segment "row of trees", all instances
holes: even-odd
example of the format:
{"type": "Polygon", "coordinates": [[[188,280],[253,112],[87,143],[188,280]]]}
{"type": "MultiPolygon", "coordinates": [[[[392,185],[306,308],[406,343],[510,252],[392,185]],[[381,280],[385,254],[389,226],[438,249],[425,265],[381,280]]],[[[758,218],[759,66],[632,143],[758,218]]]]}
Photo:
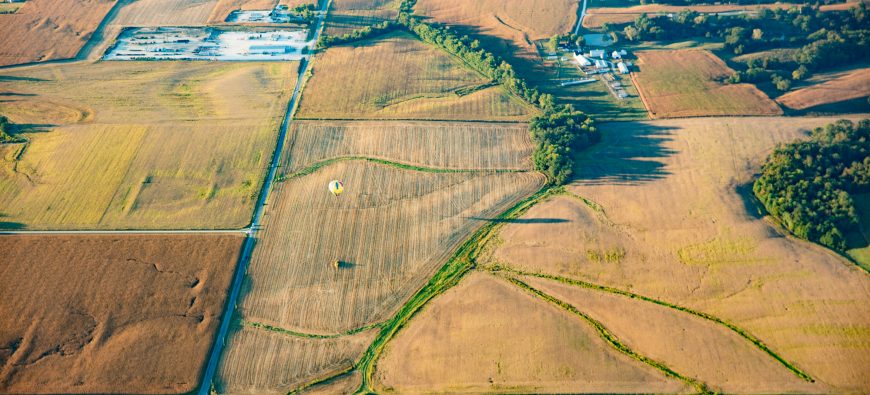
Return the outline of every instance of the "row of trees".
{"type": "Polygon", "coordinates": [[[574,156],[577,152],[590,146],[600,140],[600,134],[594,125],[593,120],[583,113],[573,109],[570,105],[547,108],[542,114],[535,116],[530,122],[530,132],[535,145],[533,156],[533,161],[535,169],[545,174],[551,184],[560,185],[568,181],[572,175],[574,166],[574,156]]]}
{"type": "MultiPolygon", "coordinates": [[[[390,21],[364,28],[339,36],[322,36],[318,44],[320,48],[351,42],[398,29],[406,29],[423,41],[441,48],[460,59],[467,65],[501,85],[507,90],[541,110],[541,114],[534,117],[531,122],[530,129],[531,136],[536,146],[533,158],[535,169],[545,174],[551,184],[559,185],[568,181],[573,171],[574,161],[574,153],[600,140],[600,136],[591,118],[567,105],[556,105],[553,95],[541,93],[519,77],[511,65],[483,48],[478,40],[474,40],[466,36],[458,36],[448,27],[438,24],[428,23],[413,15],[413,10],[416,0],[403,0],[400,6],[400,12],[395,22],[390,21]]],[[[579,38],[565,35],[557,37],[557,40],[572,40],[576,43],[579,38]]]]}
{"type": "Polygon", "coordinates": [[[753,185],[753,191],[769,212],[775,217],[790,231],[799,237],[814,241],[836,250],[843,251],[847,248],[845,234],[858,227],[858,217],[850,195],[870,192],[870,120],[865,119],[856,124],[846,120],[842,120],[813,131],[809,140],[780,146],[773,152],[764,165],[760,176],[753,185]]]}
{"type": "Polygon", "coordinates": [[[392,21],[384,21],[384,22],[370,26],[363,27],[341,35],[333,36],[322,34],[318,40],[317,47],[321,49],[331,46],[344,44],[360,40],[387,33],[401,28],[402,26],[392,21]]]}

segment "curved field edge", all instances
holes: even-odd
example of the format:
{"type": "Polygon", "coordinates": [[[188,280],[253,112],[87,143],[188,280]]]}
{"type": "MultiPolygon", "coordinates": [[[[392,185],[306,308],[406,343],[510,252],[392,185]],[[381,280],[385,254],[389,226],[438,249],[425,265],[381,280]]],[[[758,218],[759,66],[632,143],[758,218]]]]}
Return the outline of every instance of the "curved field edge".
{"type": "MultiPolygon", "coordinates": [[[[816,382],[811,376],[772,350],[761,340],[742,328],[734,324],[713,315],[695,310],[676,304],[612,287],[561,276],[543,273],[529,272],[515,269],[508,266],[496,263],[485,268],[492,272],[502,271],[517,275],[541,278],[565,284],[618,295],[651,303],[672,309],[707,320],[722,326],[737,334],[774,359],[798,377],[810,383],[816,382]]],[[[595,212],[600,215],[602,219],[612,225],[603,208],[600,204],[565,189],[558,194],[579,200],[595,212]]]]}
{"type": "MultiPolygon", "coordinates": [[[[362,373],[362,383],[356,392],[360,393],[374,393],[372,378],[375,365],[386,345],[407,322],[427,303],[438,295],[457,284],[462,277],[476,266],[476,259],[487,243],[504,223],[503,221],[488,223],[481,228],[456,250],[453,256],[430,280],[426,285],[422,288],[391,318],[383,323],[382,327],[375,339],[354,367],[362,373]]],[[[551,187],[542,189],[533,195],[521,201],[494,219],[500,220],[515,219],[522,215],[537,203],[564,191],[563,187],[551,187]]]]}
{"type": "MultiPolygon", "coordinates": [[[[372,327],[380,327],[380,331],[372,343],[354,366],[326,377],[313,380],[289,393],[297,393],[310,387],[330,381],[356,370],[361,371],[362,381],[356,393],[375,393],[373,378],[374,368],[386,345],[426,304],[440,294],[454,286],[469,272],[477,267],[477,260],[489,241],[496,237],[498,230],[512,219],[519,218],[535,205],[556,196],[564,195],[578,199],[598,213],[603,214],[603,208],[597,203],[568,191],[562,186],[550,186],[521,201],[497,217],[499,221],[486,224],[460,246],[444,266],[390,319],[372,327]]],[[[712,315],[667,302],[614,288],[548,274],[525,272],[502,266],[490,266],[485,269],[494,272],[502,271],[520,275],[537,277],[572,285],[615,294],[652,303],[680,311],[721,325],[736,333],[767,354],[798,377],[809,382],[816,382],[813,378],[766,346],[762,341],[740,327],[712,315]]],[[[568,311],[578,315],[596,328],[603,339],[622,352],[694,387],[700,392],[707,392],[706,385],[692,378],[681,375],[660,362],[645,357],[624,346],[599,322],[574,308],[568,311]]],[[[567,304],[525,284],[521,285],[507,278],[511,283],[562,307],[567,304]]]]}
{"type": "Polygon", "coordinates": [[[459,169],[421,166],[373,157],[365,156],[341,156],[323,160],[315,163],[286,176],[276,176],[276,181],[283,181],[311,174],[322,168],[338,162],[347,161],[363,161],[375,163],[405,170],[433,173],[513,173],[528,172],[528,170],[516,169],[459,169]]]}
{"type": "Polygon", "coordinates": [[[518,279],[511,277],[504,277],[505,280],[523,290],[572,314],[581,318],[593,327],[606,342],[616,349],[632,358],[648,365],[664,373],[666,376],[674,378],[694,387],[700,393],[710,393],[706,385],[696,379],[681,374],[659,361],[654,360],[639,353],[624,344],[609,330],[599,321],[582,312],[572,305],[564,301],[535,288],[518,279]]]}

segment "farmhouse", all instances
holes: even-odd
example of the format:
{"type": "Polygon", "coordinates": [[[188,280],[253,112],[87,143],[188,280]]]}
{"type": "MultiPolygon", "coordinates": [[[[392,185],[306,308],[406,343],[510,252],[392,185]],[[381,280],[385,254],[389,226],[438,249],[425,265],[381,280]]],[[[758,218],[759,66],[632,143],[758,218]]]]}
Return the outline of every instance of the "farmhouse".
{"type": "Polygon", "coordinates": [[[613,51],[611,55],[612,58],[615,59],[621,59],[622,57],[619,51],[613,51]]]}

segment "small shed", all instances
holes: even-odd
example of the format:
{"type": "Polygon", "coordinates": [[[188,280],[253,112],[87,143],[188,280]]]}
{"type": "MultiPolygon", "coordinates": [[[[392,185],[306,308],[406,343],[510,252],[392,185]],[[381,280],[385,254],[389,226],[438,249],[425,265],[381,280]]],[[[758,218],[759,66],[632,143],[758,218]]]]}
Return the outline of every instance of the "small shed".
{"type": "Polygon", "coordinates": [[[615,59],[621,59],[622,57],[619,51],[613,51],[611,55],[612,58],[615,59]]]}

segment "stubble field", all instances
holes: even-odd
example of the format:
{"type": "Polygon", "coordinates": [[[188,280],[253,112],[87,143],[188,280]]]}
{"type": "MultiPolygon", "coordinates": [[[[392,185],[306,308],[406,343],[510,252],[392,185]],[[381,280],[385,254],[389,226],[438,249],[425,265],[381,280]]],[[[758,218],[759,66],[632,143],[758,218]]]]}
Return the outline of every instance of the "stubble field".
{"type": "Polygon", "coordinates": [[[0,235],[0,308],[0,384],[0,391],[7,393],[183,393],[197,389],[223,308],[224,301],[243,240],[242,235],[144,235],[20,236],[0,235]]]}
{"type": "Polygon", "coordinates": [[[71,58],[75,57],[115,4],[116,0],[28,0],[15,14],[0,14],[0,37],[4,37],[0,44],[0,66],[71,58]]]}
{"type": "Polygon", "coordinates": [[[329,14],[323,33],[332,36],[344,34],[363,27],[370,26],[390,20],[394,20],[398,14],[399,0],[334,0],[331,4],[331,8],[329,14]]]}
{"type": "Polygon", "coordinates": [[[223,228],[244,226],[249,220],[289,97],[298,71],[296,63],[123,62],[103,62],[92,64],[42,67],[0,74],[0,112],[32,132],[22,134],[29,143],[4,146],[0,192],[0,206],[6,227],[47,228],[223,228]]]}
{"type": "Polygon", "coordinates": [[[527,125],[512,123],[443,123],[380,121],[298,121],[293,123],[287,154],[282,161],[282,173],[287,176],[313,165],[329,160],[360,156],[398,162],[402,164],[443,169],[478,169],[525,170],[531,166],[532,145],[527,125]]]}
{"type": "Polygon", "coordinates": [[[117,16],[112,21],[112,25],[141,27],[148,26],[190,26],[205,25],[219,0],[190,0],[186,1],[164,0],[138,0],[124,5],[119,11],[117,16]]]}
{"type": "Polygon", "coordinates": [[[474,120],[518,121],[527,119],[532,110],[523,102],[509,95],[499,86],[489,86],[489,80],[466,68],[456,59],[436,48],[426,45],[406,33],[393,33],[385,36],[353,45],[332,47],[319,56],[302,98],[297,115],[302,118],[327,119],[383,119],[474,120]]]}
{"type": "Polygon", "coordinates": [[[719,391],[748,393],[789,391],[806,392],[863,392],[867,391],[868,345],[870,282],[864,272],[829,250],[782,234],[760,215],[747,187],[774,144],[802,137],[805,131],[831,122],[830,118],[778,118],[728,119],[724,118],[623,123],[602,125],[604,142],[583,153],[577,164],[577,179],[567,190],[577,196],[553,199],[536,206],[521,218],[528,222],[507,225],[500,235],[500,241],[488,263],[544,277],[561,276],[563,280],[523,280],[596,318],[627,346],[719,391]],[[691,330],[700,338],[675,344],[674,333],[691,330]],[[728,326],[732,326],[759,340],[772,354],[728,326]],[[698,363],[706,368],[722,363],[729,366],[697,370],[698,363]],[[618,313],[636,318],[628,325],[618,313]],[[740,348],[723,345],[736,342],[749,346],[740,348]],[[799,371],[816,381],[801,380],[799,371]],[[636,330],[639,321],[650,330],[636,330]],[[629,293],[663,302],[657,304],[629,293]],[[591,291],[605,294],[591,299],[591,291]],[[709,315],[691,314],[682,308],[709,315]],[[786,362],[776,362],[774,354],[786,362]]]}
{"type": "Polygon", "coordinates": [[[733,115],[782,115],[782,110],[762,92],[750,84],[726,84],[722,81],[734,72],[720,59],[708,51],[698,50],[670,50],[668,51],[639,51],[637,65],[640,71],[632,73],[632,78],[652,118],[670,118],[700,116],[733,115]]]}
{"type": "Polygon", "coordinates": [[[517,166],[530,166],[526,158],[531,148],[523,127],[504,125],[432,124],[398,122],[299,122],[291,131],[288,155],[282,162],[289,168],[269,204],[263,231],[250,265],[237,312],[241,325],[234,331],[220,366],[219,392],[289,392],[306,383],[350,368],[369,344],[376,330],[371,329],[396,311],[442,265],[455,247],[478,227],[542,186],[543,178],[536,173],[512,170],[517,166]],[[331,196],[325,185],[334,178],[345,182],[345,192],[339,197],[331,196]],[[351,156],[357,159],[335,161],[312,167],[324,160],[351,156]],[[307,364],[305,370],[279,368],[307,364]],[[374,163],[364,158],[384,158],[374,163]],[[471,139],[464,134],[481,134],[471,139]],[[442,147],[431,151],[425,147],[442,147]]]}

